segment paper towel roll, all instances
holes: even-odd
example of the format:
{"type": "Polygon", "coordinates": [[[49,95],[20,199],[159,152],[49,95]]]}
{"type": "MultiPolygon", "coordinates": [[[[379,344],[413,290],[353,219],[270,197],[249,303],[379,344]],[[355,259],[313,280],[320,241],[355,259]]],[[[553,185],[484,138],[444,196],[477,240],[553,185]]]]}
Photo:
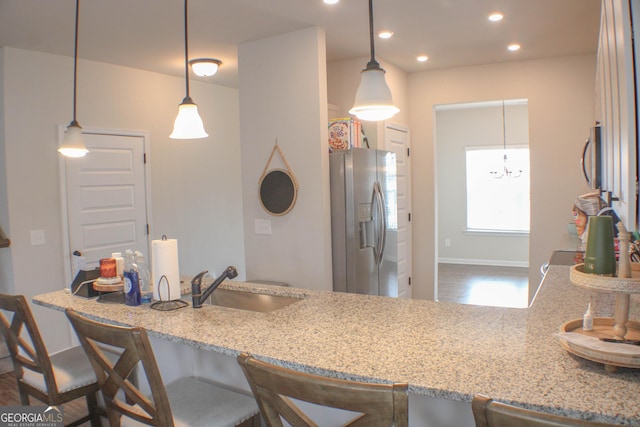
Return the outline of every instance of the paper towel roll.
{"type": "Polygon", "coordinates": [[[178,245],[176,239],[168,239],[166,240],[152,240],[152,267],[153,299],[163,301],[176,300],[181,297],[181,292],[178,255],[178,245]]]}

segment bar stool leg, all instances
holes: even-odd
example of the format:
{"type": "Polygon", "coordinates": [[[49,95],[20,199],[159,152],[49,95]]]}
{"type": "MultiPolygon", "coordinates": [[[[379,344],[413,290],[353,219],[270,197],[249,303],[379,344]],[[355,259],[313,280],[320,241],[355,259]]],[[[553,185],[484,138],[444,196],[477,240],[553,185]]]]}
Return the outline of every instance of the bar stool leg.
{"type": "Polygon", "coordinates": [[[21,405],[25,406],[29,406],[30,404],[29,399],[29,395],[26,389],[20,385],[19,388],[21,403],[21,405]]]}
{"type": "Polygon", "coordinates": [[[96,393],[90,393],[86,395],[87,408],[89,412],[91,427],[101,427],[100,415],[98,406],[97,401],[96,393]]]}

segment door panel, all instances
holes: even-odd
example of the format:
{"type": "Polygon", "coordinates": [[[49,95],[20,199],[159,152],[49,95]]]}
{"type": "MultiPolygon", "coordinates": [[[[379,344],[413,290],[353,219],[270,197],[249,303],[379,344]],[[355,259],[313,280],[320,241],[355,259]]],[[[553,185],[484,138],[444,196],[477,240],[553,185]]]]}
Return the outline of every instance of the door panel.
{"type": "Polygon", "coordinates": [[[66,183],[70,253],[77,250],[83,254],[88,268],[98,267],[100,258],[109,257],[112,252],[122,252],[126,249],[139,250],[148,257],[147,218],[144,149],[144,136],[112,135],[89,133],[84,133],[85,142],[90,151],[86,157],[78,159],[66,159],[66,183]]]}
{"type": "Polygon", "coordinates": [[[411,274],[411,256],[412,252],[411,233],[411,223],[409,219],[411,211],[411,178],[409,150],[410,143],[408,131],[388,124],[385,128],[385,149],[394,152],[396,156],[397,209],[397,265],[398,297],[411,298],[412,294],[410,283],[411,274]]]}
{"type": "Polygon", "coordinates": [[[379,266],[379,295],[399,297],[399,289],[397,275],[398,270],[397,213],[397,166],[395,153],[386,151],[377,151],[378,162],[378,178],[382,193],[384,196],[382,209],[384,213],[385,220],[383,225],[384,229],[385,240],[381,262],[379,266]]]}

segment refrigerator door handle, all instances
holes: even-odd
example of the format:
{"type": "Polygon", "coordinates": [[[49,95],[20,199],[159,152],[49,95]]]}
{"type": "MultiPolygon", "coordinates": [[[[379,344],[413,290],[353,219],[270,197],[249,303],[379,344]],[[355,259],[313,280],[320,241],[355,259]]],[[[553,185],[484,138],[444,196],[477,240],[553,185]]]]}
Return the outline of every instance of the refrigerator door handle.
{"type": "Polygon", "coordinates": [[[376,204],[375,207],[378,218],[376,222],[378,228],[375,237],[376,242],[374,250],[375,259],[376,265],[380,265],[382,261],[382,258],[386,241],[386,219],[384,213],[384,197],[382,193],[381,188],[377,181],[374,185],[374,192],[376,204]]]}
{"type": "Polygon", "coordinates": [[[379,253],[379,260],[378,264],[381,265],[386,245],[387,218],[385,209],[386,203],[385,197],[381,187],[379,183],[378,184],[379,203],[380,215],[382,219],[380,229],[381,243],[379,253]]]}
{"type": "Polygon", "coordinates": [[[374,226],[373,230],[374,240],[372,247],[373,251],[375,265],[379,265],[379,261],[380,256],[379,252],[380,248],[379,235],[380,237],[379,231],[375,227],[379,222],[376,218],[379,213],[379,190],[376,181],[373,185],[372,200],[371,199],[372,209],[372,222],[374,226]]]}

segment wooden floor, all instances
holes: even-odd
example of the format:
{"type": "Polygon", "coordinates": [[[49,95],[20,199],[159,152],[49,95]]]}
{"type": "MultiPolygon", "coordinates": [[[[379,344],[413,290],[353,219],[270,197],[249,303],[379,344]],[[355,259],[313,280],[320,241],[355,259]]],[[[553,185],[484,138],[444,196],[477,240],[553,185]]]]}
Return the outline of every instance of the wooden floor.
{"type": "Polygon", "coordinates": [[[438,300],[466,304],[522,308],[528,306],[528,268],[522,267],[504,267],[454,264],[442,264],[438,264],[438,300]]]}
{"type": "MultiPolygon", "coordinates": [[[[0,406],[21,406],[19,392],[18,394],[17,386],[13,371],[0,374],[0,406]]],[[[63,405],[64,413],[64,425],[68,424],[76,420],[81,418],[87,414],[86,400],[83,398],[63,405]]],[[[37,406],[42,406],[46,405],[31,397],[30,405],[37,406]]],[[[90,426],[90,422],[86,422],[82,426],[90,426]]]]}

